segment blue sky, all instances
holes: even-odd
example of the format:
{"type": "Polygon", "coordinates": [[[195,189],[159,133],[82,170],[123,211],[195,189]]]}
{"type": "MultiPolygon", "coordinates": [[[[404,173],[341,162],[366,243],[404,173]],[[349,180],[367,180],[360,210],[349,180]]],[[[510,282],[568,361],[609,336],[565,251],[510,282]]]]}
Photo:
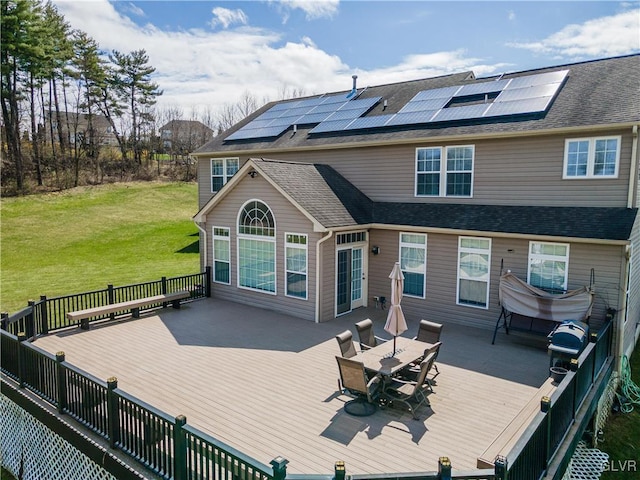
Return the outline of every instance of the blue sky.
{"type": "Polygon", "coordinates": [[[185,111],[210,109],[215,112],[237,102],[248,92],[261,103],[279,98],[295,90],[308,95],[350,89],[352,74],[358,74],[358,86],[374,85],[471,70],[478,76],[530,69],[579,61],[640,52],[640,2],[586,1],[347,1],[270,0],[258,1],[148,1],[54,0],[60,11],[74,28],[82,29],[95,38],[103,49],[126,51],[145,48],[156,71],[155,79],[164,91],[159,104],[179,107],[185,111]]]}

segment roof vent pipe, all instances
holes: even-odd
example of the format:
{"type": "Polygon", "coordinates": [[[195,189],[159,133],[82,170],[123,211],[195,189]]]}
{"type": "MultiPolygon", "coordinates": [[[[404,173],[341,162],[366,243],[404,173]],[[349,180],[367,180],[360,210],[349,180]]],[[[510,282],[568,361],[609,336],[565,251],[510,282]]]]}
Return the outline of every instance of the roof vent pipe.
{"type": "Polygon", "coordinates": [[[352,89],[350,93],[347,96],[347,98],[351,98],[352,97],[356,94],[357,90],[356,83],[358,76],[354,74],[353,76],[352,74],[353,84],[352,89]]]}

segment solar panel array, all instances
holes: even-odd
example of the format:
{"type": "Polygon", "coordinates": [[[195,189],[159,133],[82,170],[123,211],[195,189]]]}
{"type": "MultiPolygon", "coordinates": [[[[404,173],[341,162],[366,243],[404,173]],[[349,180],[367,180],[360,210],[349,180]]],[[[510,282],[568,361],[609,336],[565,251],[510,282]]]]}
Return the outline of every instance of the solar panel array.
{"type": "Polygon", "coordinates": [[[518,77],[421,91],[396,113],[361,117],[380,101],[380,97],[350,100],[343,95],[330,95],[277,104],[249,123],[229,136],[225,140],[235,140],[277,137],[293,125],[317,125],[310,130],[311,134],[448,122],[540,113],[545,112],[557,94],[569,71],[564,70],[518,77]]]}
{"type": "Polygon", "coordinates": [[[343,125],[364,114],[379,101],[380,97],[350,100],[346,99],[345,95],[323,96],[296,101],[280,103],[275,105],[252,121],[229,136],[224,140],[238,140],[277,137],[293,125],[306,125],[338,122],[343,125]]]}

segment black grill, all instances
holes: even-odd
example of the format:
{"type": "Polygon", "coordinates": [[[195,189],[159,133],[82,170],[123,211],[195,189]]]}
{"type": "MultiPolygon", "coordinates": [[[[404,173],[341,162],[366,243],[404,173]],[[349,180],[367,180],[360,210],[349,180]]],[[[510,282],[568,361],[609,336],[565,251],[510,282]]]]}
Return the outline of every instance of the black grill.
{"type": "Polygon", "coordinates": [[[574,320],[566,320],[556,327],[548,336],[549,341],[548,348],[552,367],[554,364],[554,359],[558,359],[561,364],[567,363],[572,359],[577,358],[586,346],[588,342],[589,332],[589,326],[585,323],[574,320]]]}

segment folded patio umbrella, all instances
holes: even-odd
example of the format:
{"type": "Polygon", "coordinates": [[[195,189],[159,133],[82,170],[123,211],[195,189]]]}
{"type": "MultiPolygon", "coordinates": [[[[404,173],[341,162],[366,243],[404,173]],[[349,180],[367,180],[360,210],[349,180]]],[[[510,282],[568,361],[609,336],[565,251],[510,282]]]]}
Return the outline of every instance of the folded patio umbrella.
{"type": "Polygon", "coordinates": [[[391,280],[391,305],[389,309],[387,320],[383,329],[393,336],[394,345],[393,352],[394,356],[396,352],[396,337],[404,332],[408,329],[404,315],[400,304],[402,297],[403,290],[404,276],[400,268],[399,262],[396,262],[389,276],[391,280]]]}

